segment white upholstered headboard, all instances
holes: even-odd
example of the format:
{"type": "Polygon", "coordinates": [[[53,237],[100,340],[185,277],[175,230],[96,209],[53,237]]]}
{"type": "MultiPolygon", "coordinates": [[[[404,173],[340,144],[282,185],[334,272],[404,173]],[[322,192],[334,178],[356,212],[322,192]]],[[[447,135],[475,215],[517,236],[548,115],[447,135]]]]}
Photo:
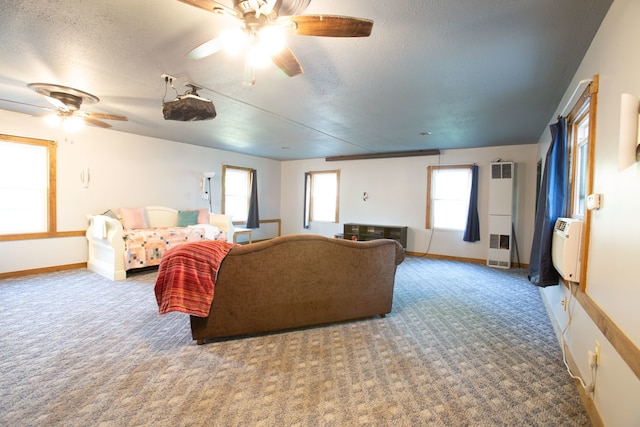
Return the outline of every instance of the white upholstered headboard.
{"type": "Polygon", "coordinates": [[[175,227],[178,221],[178,212],[177,210],[161,206],[147,206],[146,209],[150,226],[155,227],[175,227]]]}

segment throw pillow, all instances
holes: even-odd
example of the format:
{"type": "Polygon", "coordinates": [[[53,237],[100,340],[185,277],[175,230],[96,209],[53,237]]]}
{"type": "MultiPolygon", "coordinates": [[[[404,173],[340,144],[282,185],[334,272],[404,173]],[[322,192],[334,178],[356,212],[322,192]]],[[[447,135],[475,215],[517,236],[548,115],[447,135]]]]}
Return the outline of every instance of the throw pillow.
{"type": "Polygon", "coordinates": [[[197,210],[192,210],[188,211],[178,211],[178,216],[177,227],[184,227],[197,224],[197,222],[199,211],[197,210]]]}
{"type": "Polygon", "coordinates": [[[209,212],[207,208],[201,208],[203,209],[199,209],[197,219],[197,224],[210,224],[210,221],[209,212]]]}
{"type": "Polygon", "coordinates": [[[147,215],[146,208],[142,207],[140,208],[121,208],[120,213],[122,217],[122,222],[124,230],[138,229],[142,229],[149,228],[147,215]]]}

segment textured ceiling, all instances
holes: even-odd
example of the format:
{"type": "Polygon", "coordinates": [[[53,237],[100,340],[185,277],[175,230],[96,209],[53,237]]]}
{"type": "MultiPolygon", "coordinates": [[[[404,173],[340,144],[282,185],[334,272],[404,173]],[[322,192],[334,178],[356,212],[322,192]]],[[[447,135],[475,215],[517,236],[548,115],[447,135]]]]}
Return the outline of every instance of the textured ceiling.
{"type": "MultiPolygon", "coordinates": [[[[299,159],[398,151],[459,148],[535,143],[551,118],[612,0],[382,0],[314,0],[303,13],[345,15],[371,19],[375,22],[370,38],[326,38],[289,35],[287,41],[306,72],[290,79],[272,64],[257,71],[255,87],[243,88],[243,59],[220,52],[198,61],[184,57],[188,51],[239,23],[230,17],[216,15],[175,0],[5,0],[0,3],[0,109],[36,115],[42,110],[22,104],[49,106],[45,99],[27,87],[32,81],[70,86],[97,95],[101,102],[82,109],[128,116],[129,122],[110,122],[115,130],[276,159],[299,159]],[[166,88],[162,73],[176,77],[175,88],[182,94],[188,81],[201,85],[200,95],[214,101],[217,118],[198,122],[165,121],[160,110],[166,88]]],[[[177,94],[170,87],[165,100],[172,100],[177,94]]]]}

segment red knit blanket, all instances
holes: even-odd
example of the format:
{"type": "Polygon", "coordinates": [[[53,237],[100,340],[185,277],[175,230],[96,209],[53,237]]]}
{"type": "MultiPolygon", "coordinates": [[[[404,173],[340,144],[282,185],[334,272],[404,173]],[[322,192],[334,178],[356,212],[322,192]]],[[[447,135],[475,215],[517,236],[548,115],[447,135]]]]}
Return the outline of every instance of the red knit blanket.
{"type": "Polygon", "coordinates": [[[161,261],[155,286],[155,292],[160,314],[176,311],[200,317],[207,317],[213,300],[215,282],[218,270],[222,261],[228,252],[235,244],[223,241],[213,240],[185,243],[172,248],[165,253],[161,261]]]}

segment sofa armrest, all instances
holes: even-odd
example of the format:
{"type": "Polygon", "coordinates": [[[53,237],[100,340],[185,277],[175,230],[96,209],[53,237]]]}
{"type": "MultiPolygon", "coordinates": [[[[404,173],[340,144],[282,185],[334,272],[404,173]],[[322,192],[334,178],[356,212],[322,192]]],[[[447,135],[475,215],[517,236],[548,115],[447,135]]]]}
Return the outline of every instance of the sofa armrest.
{"type": "Polygon", "coordinates": [[[103,215],[88,215],[89,225],[86,233],[86,237],[88,241],[88,268],[113,280],[124,280],[126,276],[124,265],[124,253],[125,247],[123,226],[119,220],[103,215]]]}
{"type": "Polygon", "coordinates": [[[210,224],[216,226],[221,230],[227,232],[227,241],[233,242],[234,228],[231,216],[222,214],[214,213],[210,213],[210,224]]]}
{"type": "MultiPolygon", "coordinates": [[[[103,239],[113,246],[125,241],[123,239],[124,233],[122,223],[118,220],[105,215],[93,215],[95,216],[88,215],[89,225],[86,234],[88,240],[97,240],[103,239]]],[[[124,243],[122,243],[122,247],[124,248],[124,243]]]]}

